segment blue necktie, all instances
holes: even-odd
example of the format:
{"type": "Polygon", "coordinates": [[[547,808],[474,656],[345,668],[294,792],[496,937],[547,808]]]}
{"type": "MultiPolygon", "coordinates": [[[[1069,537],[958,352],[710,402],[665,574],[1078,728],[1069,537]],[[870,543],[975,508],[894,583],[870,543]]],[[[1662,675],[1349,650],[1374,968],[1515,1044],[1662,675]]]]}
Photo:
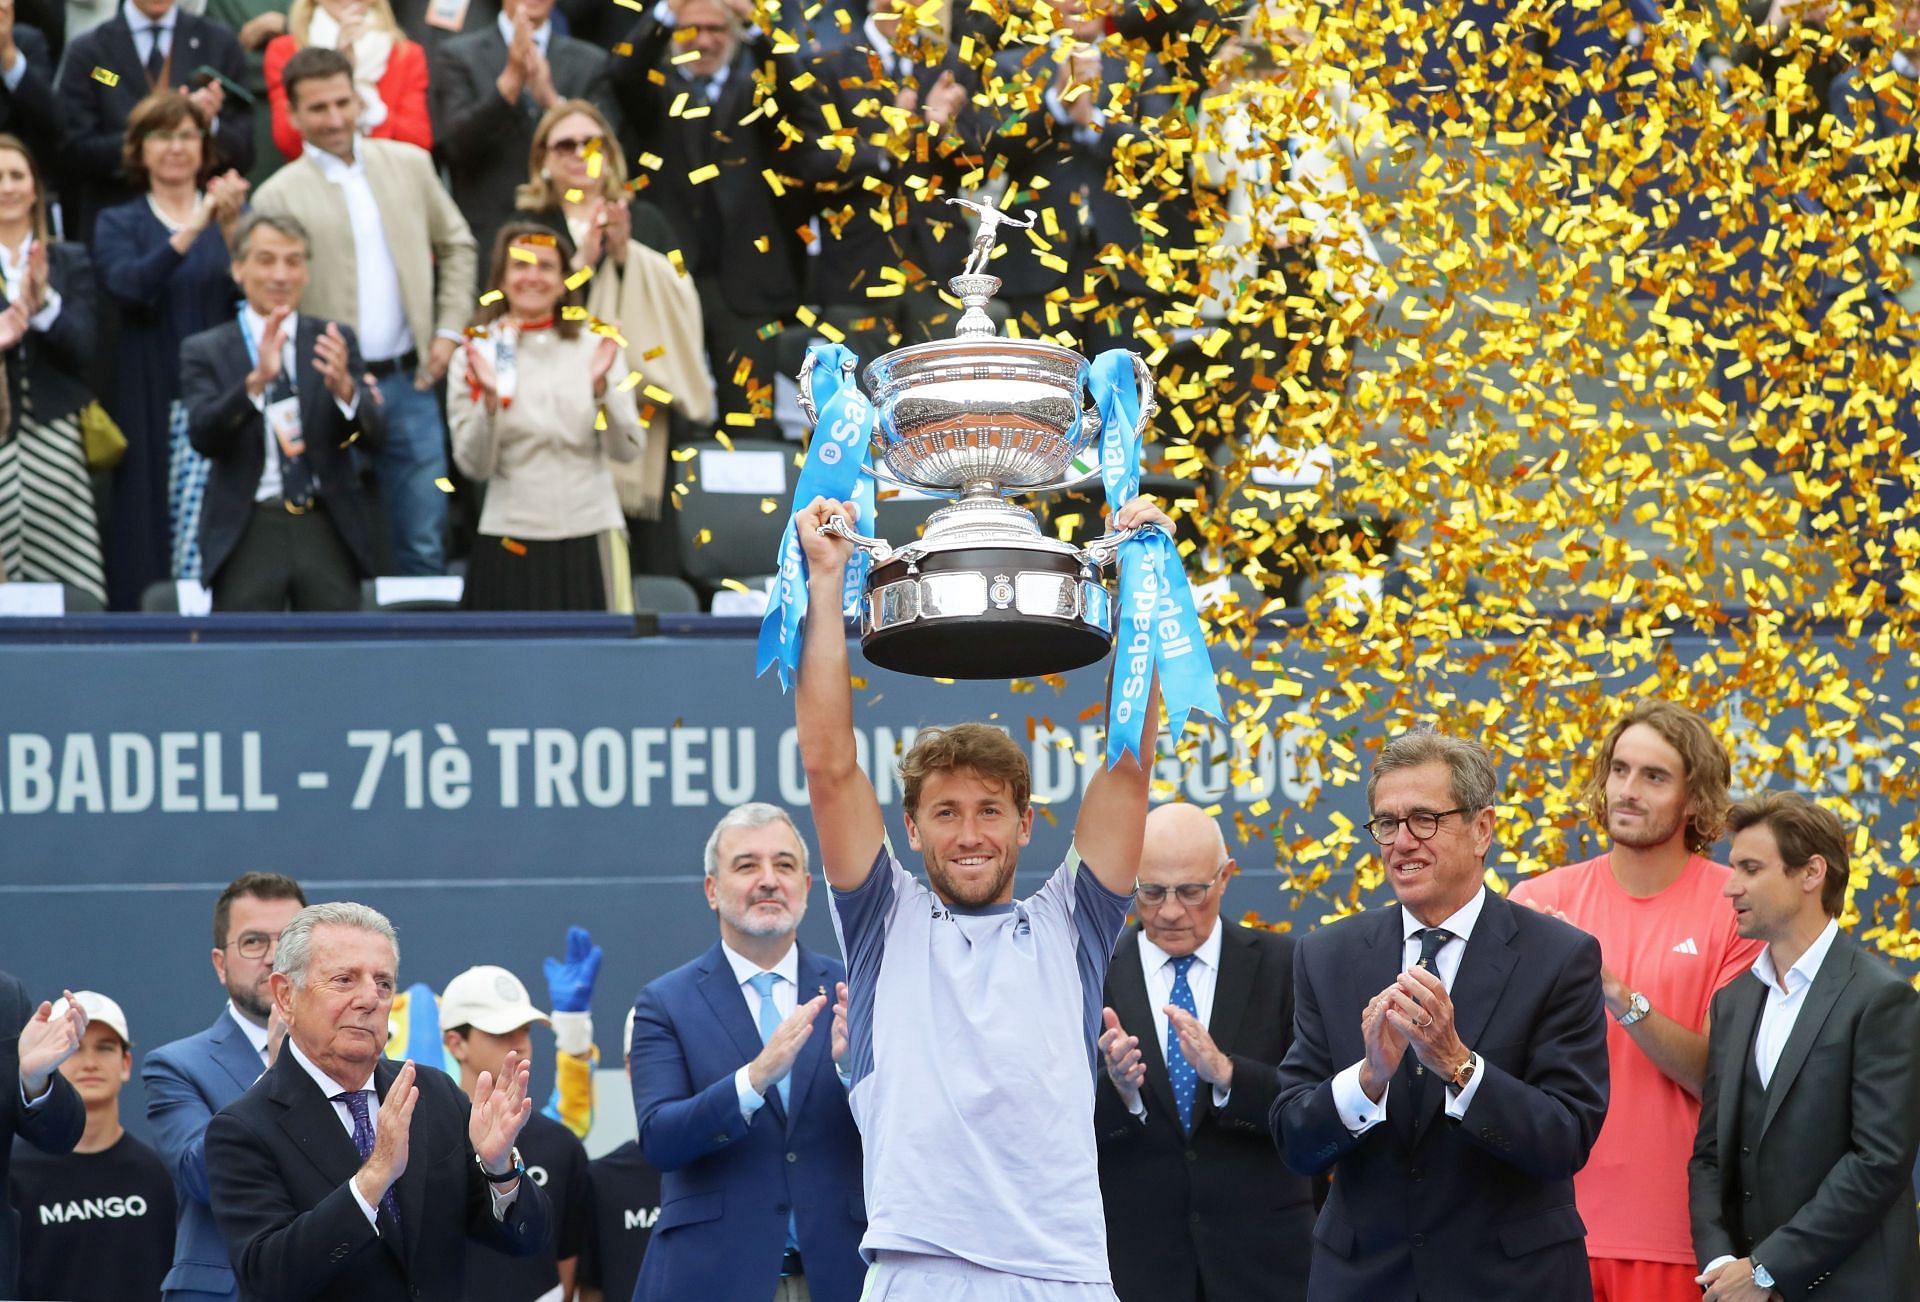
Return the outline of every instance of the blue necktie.
{"type": "MultiPolygon", "coordinates": [[[[773,990],[780,977],[773,972],[761,972],[750,978],[748,983],[759,994],[758,1027],[763,1044],[769,1040],[783,1020],[774,1002],[773,990]]],[[[798,1250],[796,1214],[790,1210],[786,1248],[798,1250]]],[[[784,1076],[776,1086],[783,1108],[787,1107],[789,1095],[789,1080],[784,1076]]]]}
{"type": "MultiPolygon", "coordinates": [[[[1192,1133],[1198,1076],[1184,1055],[1177,1032],[1169,1018],[1167,1038],[1169,1076],[1183,1132],[1192,1133]]],[[[1173,959],[1175,976],[1170,1003],[1198,1019],[1197,1009],[1188,980],[1188,970],[1196,960],[1193,955],[1173,959]]]]}
{"type": "MultiPolygon", "coordinates": [[[[748,983],[759,994],[758,1027],[763,1044],[768,1042],[783,1020],[773,998],[774,985],[782,978],[771,972],[761,972],[750,978],[748,983]]],[[[787,1105],[789,1094],[789,1081],[784,1076],[776,1085],[783,1108],[787,1105]]]]}
{"type": "MultiPolygon", "coordinates": [[[[1416,930],[1412,935],[1420,941],[1421,947],[1415,966],[1423,967],[1436,977],[1440,976],[1437,964],[1438,953],[1455,937],[1449,930],[1435,927],[1416,930]]],[[[1411,1100],[1416,1119],[1420,1117],[1426,1091],[1427,1075],[1425,1068],[1410,1050],[1405,1056],[1413,1062],[1413,1078],[1411,1086],[1411,1100]]]]}
{"type": "MultiPolygon", "coordinates": [[[[363,1162],[372,1153],[375,1143],[375,1132],[365,1091],[348,1091],[333,1096],[334,1101],[344,1102],[349,1109],[353,1122],[353,1141],[363,1162]]],[[[380,1209],[388,1214],[397,1229],[400,1222],[394,1190],[391,1185],[381,1198],[380,1209]]]]}

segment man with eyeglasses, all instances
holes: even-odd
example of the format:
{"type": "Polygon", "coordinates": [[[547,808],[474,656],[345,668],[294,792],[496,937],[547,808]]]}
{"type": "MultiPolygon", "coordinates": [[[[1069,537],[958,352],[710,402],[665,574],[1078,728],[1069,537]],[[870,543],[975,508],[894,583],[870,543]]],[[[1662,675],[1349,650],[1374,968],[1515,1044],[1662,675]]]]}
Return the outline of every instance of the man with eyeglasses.
{"type": "Polygon", "coordinates": [[[307,901],[297,881],[273,872],[249,872],[233,880],[214,905],[212,964],[229,1000],[208,1030],[149,1051],[141,1068],[152,1138],[175,1181],[179,1217],[172,1268],[163,1283],[162,1296],[168,1302],[214,1302],[238,1297],[226,1242],[214,1221],[209,1198],[204,1145],[205,1132],[210,1118],[252,1085],[275,1059],[286,1028],[274,1015],[269,982],[280,933],[307,901]]]}
{"type": "Polygon", "coordinates": [[[1123,933],[1106,977],[1101,1046],[1106,1068],[1097,1087],[1095,1122],[1113,1284],[1120,1302],[1292,1302],[1304,1299],[1313,1219],[1313,1185],[1280,1166],[1268,1135],[1267,1117],[1277,1093],[1277,1067],[1292,1040],[1294,940],[1287,935],[1219,924],[1222,898],[1235,865],[1218,822],[1194,805],[1169,803],[1148,814],[1135,891],[1136,924],[1123,933]]]}
{"type": "Polygon", "coordinates": [[[1381,868],[1401,907],[1370,909],[1308,934],[1295,951],[1295,1039],[1283,1063],[1271,1127],[1288,1166],[1302,1175],[1332,1174],[1331,1190],[1314,1232],[1309,1297],[1315,1302],[1417,1297],[1427,1302],[1478,1302],[1485,1298],[1592,1299],[1583,1222],[1574,1204],[1573,1176],[1585,1163],[1606,1116],[1609,1082],[1599,945],[1591,936],[1540,912],[1513,905],[1486,887],[1484,861],[1494,839],[1496,783],[1491,756],[1481,744],[1421,728],[1386,742],[1368,776],[1369,831],[1381,847],[1381,868]]]}

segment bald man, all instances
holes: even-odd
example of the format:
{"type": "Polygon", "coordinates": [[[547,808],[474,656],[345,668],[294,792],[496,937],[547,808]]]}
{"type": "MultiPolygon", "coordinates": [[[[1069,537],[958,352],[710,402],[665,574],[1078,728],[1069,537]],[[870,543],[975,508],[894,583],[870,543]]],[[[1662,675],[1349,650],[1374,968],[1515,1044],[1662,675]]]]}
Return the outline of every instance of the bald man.
{"type": "Polygon", "coordinates": [[[1281,1165],[1265,1120],[1277,1093],[1277,1068],[1291,1044],[1293,1010],[1291,937],[1219,922],[1222,898],[1235,866],[1219,824],[1194,805],[1174,804],[1152,810],[1147,819],[1136,894],[1137,921],[1123,932],[1107,975],[1096,1120],[1111,1269],[1120,1302],[1291,1302],[1305,1299],[1314,1208],[1312,1184],[1281,1165]]]}

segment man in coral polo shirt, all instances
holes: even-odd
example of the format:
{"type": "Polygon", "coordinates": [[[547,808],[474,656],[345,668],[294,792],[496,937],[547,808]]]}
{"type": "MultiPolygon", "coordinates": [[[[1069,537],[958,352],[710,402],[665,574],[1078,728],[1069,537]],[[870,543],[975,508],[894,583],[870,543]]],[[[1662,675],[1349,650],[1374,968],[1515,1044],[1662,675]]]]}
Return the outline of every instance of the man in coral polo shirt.
{"type": "Polygon", "coordinates": [[[1722,833],[1729,801],[1730,763],[1726,750],[1699,715],[1671,702],[1650,699],[1639,704],[1612,726],[1585,790],[1592,819],[1610,838],[1610,852],[1582,864],[1565,866],[1515,886],[1509,898],[1554,914],[1596,936],[1602,947],[1605,1002],[1614,1019],[1607,1038],[1613,1090],[1609,1116],[1587,1163],[1575,1180],[1577,1205],[1584,1221],[1596,1302],[1697,1302],[1699,1295],[1687,1213],[1687,1164],[1698,1123],[1707,1064],[1708,1012],[1713,993],[1751,967],[1760,945],[1737,936],[1735,915],[1721,892],[1730,870],[1704,857],[1722,833]]]}

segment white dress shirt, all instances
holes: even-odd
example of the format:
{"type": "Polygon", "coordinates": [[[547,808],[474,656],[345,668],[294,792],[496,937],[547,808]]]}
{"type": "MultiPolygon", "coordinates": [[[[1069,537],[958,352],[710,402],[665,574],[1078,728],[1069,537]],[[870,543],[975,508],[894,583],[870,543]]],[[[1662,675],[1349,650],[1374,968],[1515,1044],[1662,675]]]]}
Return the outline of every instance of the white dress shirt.
{"type": "MultiPolygon", "coordinates": [[[[366,1093],[370,1124],[376,1125],[380,1103],[377,1093],[375,1072],[370,1071],[364,1084],[358,1091],[346,1091],[307,1057],[290,1035],[283,1042],[283,1049],[291,1051],[295,1061],[309,1076],[332,1105],[350,1140],[354,1132],[354,1117],[346,1101],[334,1096],[347,1092],[366,1093]]],[[[516,1183],[510,1191],[502,1194],[496,1186],[488,1184],[495,1219],[500,1221],[517,1196],[520,1186],[516,1183]]],[[[378,1235],[377,1208],[364,1197],[355,1181],[349,1178],[347,1185],[353,1198],[378,1235]]]]}
{"type": "Polygon", "coordinates": [[[150,19],[130,3],[125,8],[125,15],[137,56],[143,65],[150,60],[150,39],[147,33],[157,33],[158,48],[161,59],[165,59],[170,53],[172,35],[177,18],[177,9],[172,8],[158,21],[150,19]]]}
{"type": "MultiPolygon", "coordinates": [[[[1369,1100],[1359,1082],[1364,1059],[1335,1075],[1332,1084],[1334,1101],[1340,1118],[1352,1134],[1360,1134],[1385,1120],[1391,1087],[1390,1080],[1378,1101],[1369,1100]]],[[[1485,886],[1466,905],[1438,925],[1453,935],[1434,957],[1436,973],[1450,994],[1464,955],[1465,948],[1486,902],[1485,886]]],[[[1485,1075],[1484,1063],[1464,1088],[1457,1092],[1448,1089],[1445,1113],[1456,1120],[1463,1118],[1485,1075]]],[[[1419,957],[1421,942],[1414,935],[1424,927],[1404,906],[1401,910],[1403,933],[1402,972],[1412,967],[1419,957]]],[[[1411,1046],[1405,1052],[1413,1054],[1411,1046]]]]}
{"type": "MultiPolygon", "coordinates": [[[[1154,1030],[1160,1046],[1163,1062],[1168,1061],[1171,1046],[1177,1039],[1163,1010],[1170,1003],[1176,978],[1175,959],[1150,940],[1143,928],[1139,935],[1139,953],[1154,1030]]],[[[1222,944],[1222,929],[1216,917],[1211,933],[1193,953],[1195,962],[1188,967],[1187,980],[1195,1004],[1196,1018],[1203,1026],[1210,1026],[1222,944]]],[[[1215,1085],[1211,1091],[1215,1108],[1224,1107],[1231,1091],[1215,1085]]],[[[1146,1109],[1143,1092],[1130,1110],[1135,1117],[1145,1119],[1146,1109]]]]}
{"type": "MultiPolygon", "coordinates": [[[[10,249],[0,243],[0,277],[4,278],[7,294],[10,300],[25,283],[28,262],[35,238],[31,234],[19,249],[10,249]]],[[[30,330],[40,332],[48,331],[58,318],[63,300],[50,282],[46,287],[43,305],[29,321],[30,330]]]]}
{"type": "Polygon", "coordinates": [[[405,355],[414,345],[400,293],[398,272],[388,243],[378,203],[367,178],[356,135],[353,162],[346,162],[323,150],[308,147],[302,156],[313,159],[326,179],[341,189],[348,213],[354,243],[357,283],[355,328],[364,362],[388,361],[405,355]]]}
{"type": "Polygon", "coordinates": [[[1821,933],[1789,969],[1783,980],[1778,977],[1770,948],[1762,948],[1750,970],[1766,987],[1768,992],[1755,1039],[1755,1062],[1762,1088],[1768,1086],[1805,1002],[1805,994],[1817,975],[1838,933],[1837,921],[1830,919],[1821,933]]]}
{"type": "Polygon", "coordinates": [[[241,1012],[230,998],[227,1010],[231,1018],[242,1031],[247,1040],[261,1060],[263,1069],[268,1066],[267,1055],[269,1034],[266,1027],[256,1025],[241,1012]]]}
{"type": "MultiPolygon", "coordinates": [[[[748,982],[763,971],[772,971],[777,978],[771,991],[774,1005],[782,1020],[791,1015],[798,1004],[798,968],[797,945],[791,945],[780,961],[771,969],[765,969],[736,952],[723,941],[721,946],[734,975],[754,1026],[759,1026],[760,995],[748,982]]],[[[735,1075],[736,1092],[742,1116],[749,1122],[765,1102],[765,1096],[754,1090],[749,1082],[749,1064],[738,1069],[735,1075]]]]}

